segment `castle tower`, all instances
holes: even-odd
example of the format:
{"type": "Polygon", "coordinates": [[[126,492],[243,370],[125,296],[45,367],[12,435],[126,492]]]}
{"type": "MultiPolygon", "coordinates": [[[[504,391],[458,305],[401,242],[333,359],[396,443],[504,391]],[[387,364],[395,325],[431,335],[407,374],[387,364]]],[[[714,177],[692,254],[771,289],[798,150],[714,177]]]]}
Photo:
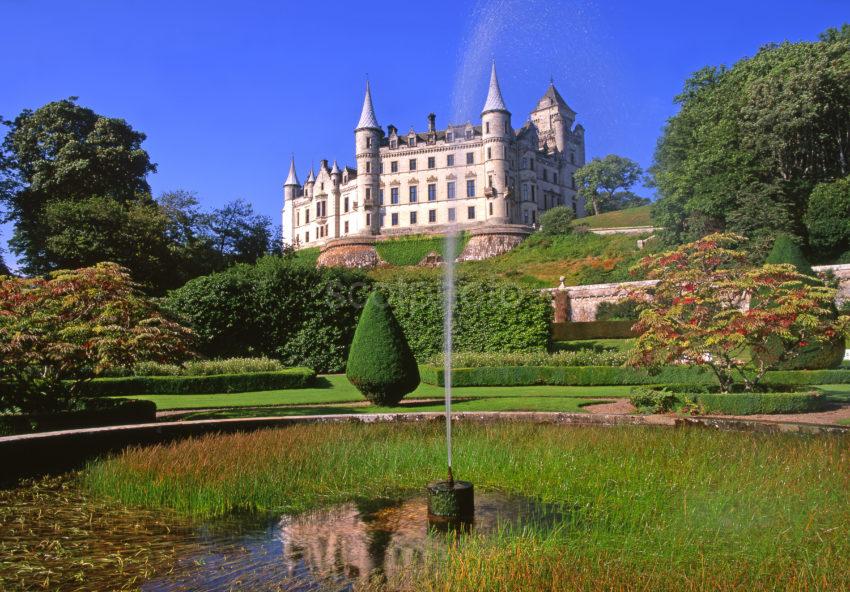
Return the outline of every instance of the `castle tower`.
{"type": "Polygon", "coordinates": [[[360,226],[364,229],[364,233],[376,234],[380,232],[380,216],[378,206],[378,199],[380,184],[380,158],[379,153],[382,131],[376,117],[372,102],[370,87],[367,80],[365,96],[360,118],[355,131],[355,151],[357,167],[357,199],[363,206],[363,219],[360,226]]]}
{"type": "Polygon", "coordinates": [[[329,238],[335,238],[340,236],[340,217],[341,181],[342,177],[341,172],[335,159],[333,165],[330,171],[331,186],[328,198],[328,216],[330,221],[329,228],[329,238]]]}
{"type": "Polygon", "coordinates": [[[551,80],[549,87],[539,101],[530,118],[539,130],[541,143],[547,143],[550,147],[554,146],[556,150],[562,154],[566,153],[570,131],[574,123],[576,114],[567,104],[555,87],[551,80]]]}
{"type": "Polygon", "coordinates": [[[509,222],[509,214],[507,204],[507,174],[508,168],[507,153],[512,132],[510,121],[511,114],[507,109],[501,94],[496,72],[495,63],[493,61],[488,93],[481,115],[485,170],[485,194],[487,198],[486,215],[487,221],[497,225],[509,222]]]}
{"type": "Polygon", "coordinates": [[[298,180],[294,162],[294,154],[291,161],[288,175],[284,183],[284,198],[282,210],[282,237],[284,244],[292,244],[294,241],[294,201],[298,197],[301,190],[301,186],[298,180]]]}

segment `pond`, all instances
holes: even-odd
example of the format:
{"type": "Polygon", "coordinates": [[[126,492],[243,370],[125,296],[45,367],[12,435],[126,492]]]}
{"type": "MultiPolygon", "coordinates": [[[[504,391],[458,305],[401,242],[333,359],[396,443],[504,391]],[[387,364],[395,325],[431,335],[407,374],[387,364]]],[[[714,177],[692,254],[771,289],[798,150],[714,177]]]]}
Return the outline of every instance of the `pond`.
{"type": "MultiPolygon", "coordinates": [[[[428,524],[426,497],[418,493],[391,499],[358,500],[300,514],[271,516],[235,515],[194,524],[168,513],[130,510],[91,505],[69,482],[54,482],[49,486],[15,492],[4,492],[3,531],[0,535],[0,579],[4,590],[36,589],[47,581],[49,590],[138,589],[149,592],[241,590],[336,591],[352,590],[355,581],[373,578],[392,579],[423,560],[426,555],[466,541],[455,532],[445,532],[428,524]]],[[[560,505],[538,503],[532,499],[495,492],[477,492],[475,522],[462,528],[466,536],[485,536],[522,528],[554,529],[565,522],[566,510],[560,505]]]]}

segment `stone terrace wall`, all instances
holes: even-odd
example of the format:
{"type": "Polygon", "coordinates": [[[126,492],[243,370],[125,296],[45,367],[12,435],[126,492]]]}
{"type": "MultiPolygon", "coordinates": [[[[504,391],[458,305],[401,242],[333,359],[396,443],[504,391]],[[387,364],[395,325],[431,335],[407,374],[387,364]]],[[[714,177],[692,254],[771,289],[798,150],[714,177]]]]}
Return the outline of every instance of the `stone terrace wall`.
{"type": "MultiPolygon", "coordinates": [[[[565,286],[562,277],[560,287],[544,290],[553,294],[553,304],[556,320],[575,322],[587,322],[596,320],[596,313],[600,304],[604,302],[616,302],[626,297],[630,290],[643,286],[650,286],[655,284],[656,280],[576,286],[565,286]]],[[[829,265],[812,267],[816,272],[823,277],[830,274],[838,280],[838,292],[836,296],[836,303],[839,307],[844,303],[850,301],[850,263],[841,265],[829,265]]]]}

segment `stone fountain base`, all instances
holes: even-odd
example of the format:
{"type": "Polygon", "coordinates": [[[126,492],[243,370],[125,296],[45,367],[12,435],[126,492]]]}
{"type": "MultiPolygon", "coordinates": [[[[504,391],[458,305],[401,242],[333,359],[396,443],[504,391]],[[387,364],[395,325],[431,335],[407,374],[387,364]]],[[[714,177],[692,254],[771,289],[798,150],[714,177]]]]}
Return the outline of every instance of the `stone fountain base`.
{"type": "Polygon", "coordinates": [[[439,529],[455,528],[467,524],[471,524],[474,518],[474,487],[471,482],[463,481],[440,481],[429,483],[426,488],[428,496],[428,520],[431,525],[439,529]]]}

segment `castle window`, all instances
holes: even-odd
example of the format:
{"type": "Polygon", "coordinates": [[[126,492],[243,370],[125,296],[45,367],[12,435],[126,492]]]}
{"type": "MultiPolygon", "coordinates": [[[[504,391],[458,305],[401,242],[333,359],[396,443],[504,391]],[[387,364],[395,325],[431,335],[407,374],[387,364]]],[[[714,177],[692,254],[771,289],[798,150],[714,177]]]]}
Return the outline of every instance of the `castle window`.
{"type": "Polygon", "coordinates": [[[390,166],[392,174],[393,173],[397,173],[398,171],[398,161],[391,161],[390,166]]]}
{"type": "Polygon", "coordinates": [[[469,179],[471,180],[467,180],[466,187],[467,191],[466,193],[467,197],[474,197],[475,195],[475,180],[473,179],[469,179]]]}
{"type": "Polygon", "coordinates": [[[324,189],[324,182],[321,182],[320,185],[320,190],[323,191],[324,189]]]}
{"type": "Polygon", "coordinates": [[[576,182],[574,176],[572,176],[571,181],[571,186],[574,191],[576,188],[576,182]]]}
{"type": "Polygon", "coordinates": [[[570,154],[570,160],[571,164],[575,164],[575,158],[576,156],[574,151],[571,151],[570,154]]]}
{"type": "Polygon", "coordinates": [[[449,208],[448,211],[448,221],[453,223],[456,219],[456,215],[455,208],[449,208]]]}
{"type": "Polygon", "coordinates": [[[475,207],[473,206],[469,206],[468,209],[467,215],[469,220],[475,219],[475,207]]]}
{"type": "Polygon", "coordinates": [[[492,201],[489,205],[489,215],[492,216],[493,214],[493,205],[492,201]]]}
{"type": "Polygon", "coordinates": [[[455,197],[455,181],[451,181],[447,183],[447,199],[454,199],[455,197]]]}
{"type": "Polygon", "coordinates": [[[543,180],[548,182],[548,169],[544,168],[543,171],[543,180]]]}
{"type": "Polygon", "coordinates": [[[454,155],[450,154],[451,155],[447,155],[447,166],[450,167],[454,166],[454,155]]]}
{"type": "Polygon", "coordinates": [[[473,130],[471,129],[467,129],[465,133],[465,138],[468,140],[472,139],[473,135],[473,130]]]}
{"type": "Polygon", "coordinates": [[[397,139],[394,138],[390,140],[389,145],[391,149],[396,149],[397,147],[397,139]]]}
{"type": "Polygon", "coordinates": [[[490,134],[490,123],[488,122],[487,121],[485,125],[486,133],[490,134]]]}
{"type": "Polygon", "coordinates": [[[310,213],[309,209],[305,209],[305,224],[308,224],[310,221],[310,213]]]}
{"type": "Polygon", "coordinates": [[[372,138],[367,136],[366,141],[366,146],[367,148],[371,148],[372,146],[372,138]]]}
{"type": "Polygon", "coordinates": [[[372,214],[368,213],[366,215],[366,223],[367,227],[371,226],[371,215],[372,214]]]}
{"type": "Polygon", "coordinates": [[[427,165],[429,169],[432,169],[436,167],[435,157],[428,157],[427,161],[427,165]]]}
{"type": "Polygon", "coordinates": [[[383,205],[384,201],[384,193],[383,189],[379,189],[379,193],[378,202],[379,205],[383,205]]]}
{"type": "Polygon", "coordinates": [[[392,213],[391,216],[391,225],[393,226],[397,226],[398,224],[399,219],[398,217],[398,213],[392,213]]]}
{"type": "Polygon", "coordinates": [[[467,153],[466,154],[466,164],[469,165],[474,164],[474,154],[473,152],[469,152],[467,153]]]}
{"type": "Polygon", "coordinates": [[[492,188],[494,187],[493,182],[493,177],[492,175],[488,175],[488,185],[491,189],[492,188]]]}
{"type": "Polygon", "coordinates": [[[446,142],[452,142],[453,140],[453,133],[450,131],[448,131],[446,135],[446,142]]]}
{"type": "Polygon", "coordinates": [[[380,227],[384,227],[385,225],[385,217],[386,217],[385,213],[381,213],[379,223],[380,227]]]}
{"type": "Polygon", "coordinates": [[[410,225],[414,225],[417,224],[417,212],[415,211],[411,211],[410,214],[410,225]]]}
{"type": "Polygon", "coordinates": [[[367,203],[370,199],[371,201],[371,188],[368,188],[367,186],[365,196],[367,203]]]}
{"type": "Polygon", "coordinates": [[[344,234],[348,234],[349,232],[349,223],[350,222],[346,221],[344,223],[344,234]]]}
{"type": "Polygon", "coordinates": [[[410,186],[409,189],[409,199],[410,203],[415,203],[418,201],[417,186],[410,186]]]}
{"type": "Polygon", "coordinates": [[[507,120],[506,122],[505,120],[504,127],[504,132],[507,133],[508,133],[509,129],[507,120]]]}
{"type": "Polygon", "coordinates": [[[416,137],[414,134],[410,134],[409,138],[409,142],[408,142],[410,147],[415,147],[416,145],[416,137]]]}
{"type": "Polygon", "coordinates": [[[436,217],[437,213],[436,209],[432,209],[428,211],[428,222],[431,223],[435,223],[436,221],[436,217]]]}
{"type": "Polygon", "coordinates": [[[487,159],[491,159],[492,157],[492,151],[490,147],[488,147],[487,150],[487,159]]]}
{"type": "Polygon", "coordinates": [[[524,201],[528,200],[529,194],[528,190],[528,186],[524,184],[523,186],[522,184],[522,198],[524,201]]]}
{"type": "Polygon", "coordinates": [[[432,183],[427,185],[427,197],[428,201],[435,201],[436,199],[436,184],[432,183]]]}
{"type": "Polygon", "coordinates": [[[399,203],[399,191],[398,187],[392,187],[391,190],[391,204],[395,205],[399,203]]]}
{"type": "Polygon", "coordinates": [[[558,176],[557,172],[553,172],[553,183],[556,184],[558,183],[558,176]]]}
{"type": "Polygon", "coordinates": [[[310,234],[308,230],[306,233],[305,231],[305,243],[308,243],[310,240],[310,234]]]}
{"type": "Polygon", "coordinates": [[[371,171],[371,163],[367,161],[365,164],[366,164],[366,173],[370,173],[371,171]]]}
{"type": "Polygon", "coordinates": [[[533,185],[531,187],[531,196],[533,201],[537,200],[536,199],[536,187],[537,186],[533,185]]]}
{"type": "Polygon", "coordinates": [[[524,156],[521,160],[521,168],[523,169],[527,169],[528,167],[528,159],[525,157],[524,156]]]}
{"type": "Polygon", "coordinates": [[[413,171],[417,170],[417,163],[416,159],[410,159],[409,162],[409,171],[413,171]]]}
{"type": "Polygon", "coordinates": [[[534,158],[531,158],[529,161],[529,167],[532,171],[535,170],[535,162],[534,158]]]}

